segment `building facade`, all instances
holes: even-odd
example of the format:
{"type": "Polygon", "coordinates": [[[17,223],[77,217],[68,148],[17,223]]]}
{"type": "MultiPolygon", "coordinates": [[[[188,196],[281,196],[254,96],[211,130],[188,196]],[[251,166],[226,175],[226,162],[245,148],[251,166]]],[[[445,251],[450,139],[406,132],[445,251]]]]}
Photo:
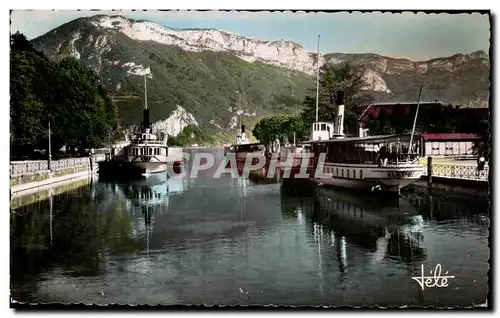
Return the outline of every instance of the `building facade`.
{"type": "Polygon", "coordinates": [[[473,133],[421,133],[420,136],[421,140],[420,153],[421,156],[431,156],[435,157],[440,156],[465,156],[463,157],[473,156],[474,150],[482,138],[478,135],[473,133]]]}

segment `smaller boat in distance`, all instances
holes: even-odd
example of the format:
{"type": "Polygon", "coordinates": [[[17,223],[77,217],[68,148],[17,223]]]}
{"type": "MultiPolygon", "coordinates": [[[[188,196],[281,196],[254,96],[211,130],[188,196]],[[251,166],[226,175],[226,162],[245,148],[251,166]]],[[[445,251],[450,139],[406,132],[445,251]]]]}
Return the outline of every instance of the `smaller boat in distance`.
{"type": "Polygon", "coordinates": [[[259,143],[250,143],[245,133],[245,127],[246,126],[242,125],[238,133],[236,143],[229,147],[225,148],[225,155],[230,153],[234,153],[237,161],[245,161],[248,153],[256,153],[264,155],[265,151],[265,147],[259,143]]]}
{"type": "Polygon", "coordinates": [[[253,144],[249,144],[233,145],[230,149],[228,153],[234,153],[236,158],[236,161],[241,162],[245,161],[249,153],[250,154],[251,153],[263,155],[265,154],[265,148],[262,144],[256,143],[251,143],[253,144]]]}

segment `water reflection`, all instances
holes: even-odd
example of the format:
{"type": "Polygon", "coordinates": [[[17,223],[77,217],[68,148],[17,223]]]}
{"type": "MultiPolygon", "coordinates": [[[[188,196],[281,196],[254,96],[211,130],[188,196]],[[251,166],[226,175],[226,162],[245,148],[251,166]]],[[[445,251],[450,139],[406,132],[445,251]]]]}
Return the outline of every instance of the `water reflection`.
{"type": "Polygon", "coordinates": [[[126,183],[111,183],[101,182],[88,184],[72,190],[57,194],[49,188],[46,200],[24,205],[13,209],[11,215],[11,254],[15,256],[11,258],[11,273],[13,288],[19,299],[28,299],[35,292],[37,281],[42,278],[38,274],[51,268],[69,276],[96,276],[106,270],[108,257],[114,255],[130,255],[144,251],[148,254],[156,215],[168,211],[169,197],[180,194],[186,190],[186,180],[178,180],[163,178],[150,178],[126,183]]]}
{"type": "Polygon", "coordinates": [[[348,255],[346,240],[367,250],[366,254],[370,264],[374,265],[388,258],[407,263],[412,263],[427,259],[423,233],[424,223],[421,213],[405,199],[385,200],[374,197],[361,200],[350,192],[326,189],[318,187],[314,198],[292,199],[286,195],[295,189],[285,188],[283,192],[283,218],[297,218],[298,222],[308,227],[316,242],[327,239],[330,247],[334,249],[339,263],[339,270],[344,273],[348,267],[347,255],[348,255]]]}
{"type": "Polygon", "coordinates": [[[436,299],[450,305],[465,297],[464,303],[484,296],[488,256],[487,241],[488,229],[480,202],[468,203],[435,197],[411,197],[407,200],[385,201],[375,198],[361,198],[352,193],[307,186],[291,188],[277,184],[261,184],[252,177],[232,179],[228,176],[223,178],[169,179],[153,178],[117,183],[101,182],[15,210],[11,215],[11,272],[13,299],[27,301],[77,301],[162,304],[269,304],[310,305],[423,304],[435,304],[436,299]],[[425,262],[426,269],[438,262],[458,278],[453,283],[468,290],[467,295],[462,297],[463,290],[447,289],[422,301],[411,278],[425,262]]]}
{"type": "Polygon", "coordinates": [[[461,196],[444,196],[420,195],[416,193],[410,193],[407,198],[422,214],[426,220],[438,222],[449,222],[453,220],[464,223],[474,223],[489,227],[491,222],[490,217],[490,205],[487,197],[469,197],[465,195],[461,196]]]}
{"type": "Polygon", "coordinates": [[[168,213],[170,202],[172,196],[179,195],[186,191],[188,187],[188,179],[168,178],[167,174],[156,174],[144,179],[131,180],[126,183],[118,184],[126,200],[127,212],[135,216],[133,220],[134,226],[133,234],[137,236],[141,235],[146,237],[146,251],[149,255],[152,234],[156,218],[168,213]],[[137,215],[140,212],[141,216],[137,215]]]}

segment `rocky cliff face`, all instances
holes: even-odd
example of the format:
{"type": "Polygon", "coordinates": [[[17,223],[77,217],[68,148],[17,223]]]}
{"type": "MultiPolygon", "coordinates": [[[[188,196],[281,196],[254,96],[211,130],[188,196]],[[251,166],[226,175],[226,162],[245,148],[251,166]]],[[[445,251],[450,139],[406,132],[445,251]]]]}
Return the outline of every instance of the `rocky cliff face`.
{"type": "MultiPolygon", "coordinates": [[[[241,104],[246,111],[242,116],[259,117],[282,112],[288,107],[300,105],[307,88],[314,86],[313,79],[305,73],[274,65],[286,66],[287,61],[296,66],[293,54],[295,43],[282,41],[278,43],[253,40],[225,32],[214,30],[174,30],[144,21],[135,21],[119,16],[96,16],[88,18],[80,18],[65,24],[32,41],[35,46],[54,59],[70,56],[80,60],[98,73],[104,86],[108,89],[119,106],[120,121],[124,126],[136,123],[140,120],[143,101],[143,75],[148,75],[148,97],[153,121],[176,117],[179,105],[200,124],[210,124],[220,130],[235,129],[235,114],[233,110],[238,104],[238,90],[241,96],[241,104]],[[288,97],[287,104],[281,100],[282,95],[288,97]],[[277,51],[274,57],[269,51],[277,51]]],[[[188,115],[172,126],[181,127],[183,122],[194,122],[188,115]]]]}
{"type": "Polygon", "coordinates": [[[416,62],[405,59],[396,59],[373,54],[347,54],[335,53],[324,55],[327,61],[333,63],[348,61],[356,65],[361,65],[366,68],[366,74],[369,90],[388,93],[384,95],[379,95],[376,99],[408,101],[417,99],[420,85],[424,85],[423,98],[430,101],[438,100],[443,102],[475,107],[488,107],[490,62],[489,57],[483,50],[467,54],[458,54],[448,57],[416,62]]]}
{"type": "Polygon", "coordinates": [[[198,52],[208,51],[219,52],[229,52],[248,62],[261,61],[273,65],[312,74],[316,68],[316,54],[307,51],[298,43],[283,40],[277,41],[264,41],[248,38],[232,33],[211,29],[190,29],[176,30],[146,21],[136,21],[120,16],[98,16],[93,18],[92,24],[99,28],[121,33],[134,40],[141,41],[153,41],[161,44],[178,46],[184,50],[198,52]]]}
{"type": "MultiPolygon", "coordinates": [[[[269,114],[287,112],[287,107],[299,107],[307,88],[314,87],[313,76],[317,66],[317,55],[304,49],[300,44],[289,41],[262,41],[219,30],[193,29],[176,30],[146,21],[138,21],[119,16],[98,16],[77,19],[59,27],[32,41],[34,45],[53,58],[72,56],[79,59],[97,72],[106,88],[115,95],[137,96],[131,99],[120,98],[120,116],[124,125],[140,117],[141,108],[132,106],[132,102],[139,103],[142,92],[142,75],[149,74],[152,116],[157,120],[164,120],[172,116],[177,117],[178,105],[182,105],[182,109],[193,116],[194,121],[188,116],[180,120],[184,122],[210,123],[223,129],[235,127],[235,115],[233,110],[237,103],[236,90],[242,93],[246,116],[259,117],[269,114]],[[292,97],[292,101],[281,103],[283,96],[292,97]]],[[[479,51],[469,54],[458,54],[453,56],[418,62],[381,56],[374,54],[351,54],[333,53],[320,57],[320,65],[326,62],[337,63],[347,61],[364,66],[367,83],[365,91],[377,100],[392,101],[417,100],[420,85],[424,85],[423,99],[434,100],[477,107],[487,106],[489,94],[489,80],[490,64],[488,54],[479,51]]]]}
{"type": "Polygon", "coordinates": [[[160,120],[154,123],[159,129],[165,129],[168,135],[177,136],[186,126],[191,125],[198,125],[198,123],[192,114],[188,112],[181,106],[177,105],[177,107],[171,114],[168,118],[164,120],[160,120]]]}

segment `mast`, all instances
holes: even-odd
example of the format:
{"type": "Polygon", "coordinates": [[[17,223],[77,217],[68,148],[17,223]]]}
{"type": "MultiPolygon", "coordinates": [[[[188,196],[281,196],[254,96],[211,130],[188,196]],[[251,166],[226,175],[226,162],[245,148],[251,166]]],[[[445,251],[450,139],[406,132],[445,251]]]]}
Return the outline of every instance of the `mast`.
{"type": "Polygon", "coordinates": [[[145,102],[144,109],[148,109],[147,104],[147,75],[144,75],[144,79],[145,95],[145,102]]]}
{"type": "Polygon", "coordinates": [[[240,127],[239,126],[240,131],[240,134],[242,134],[241,127],[241,96],[239,90],[238,92],[238,124],[240,127]]]}
{"type": "Polygon", "coordinates": [[[320,48],[319,50],[320,44],[320,36],[318,33],[317,52],[317,68],[316,91],[316,121],[318,121],[319,99],[319,79],[320,61],[320,48]]]}
{"type": "Polygon", "coordinates": [[[418,115],[421,97],[422,92],[423,88],[423,85],[421,85],[418,100],[416,113],[414,119],[412,131],[410,139],[410,142],[408,150],[408,161],[410,160],[410,156],[412,151],[412,146],[413,138],[416,126],[417,119],[418,115]]]}
{"type": "Polygon", "coordinates": [[[150,128],[150,123],[149,110],[147,104],[147,75],[144,75],[144,94],[145,98],[143,114],[143,129],[147,129],[150,128]]]}

